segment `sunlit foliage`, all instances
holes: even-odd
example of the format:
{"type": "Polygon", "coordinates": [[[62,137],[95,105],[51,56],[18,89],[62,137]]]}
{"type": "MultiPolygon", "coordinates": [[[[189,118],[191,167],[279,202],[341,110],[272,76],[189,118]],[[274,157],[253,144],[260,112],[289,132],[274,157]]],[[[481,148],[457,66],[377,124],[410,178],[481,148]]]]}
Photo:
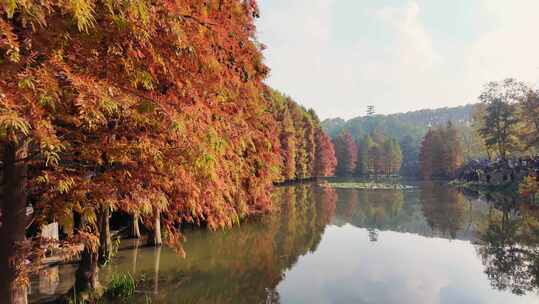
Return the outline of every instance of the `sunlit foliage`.
{"type": "MultiPolygon", "coordinates": [[[[93,286],[97,278],[85,276],[95,270],[97,248],[110,247],[108,219],[113,211],[136,215],[153,234],[149,241],[159,245],[163,231],[163,241],[176,246],[181,238],[176,228],[182,223],[205,225],[211,229],[230,227],[244,217],[269,211],[271,207],[270,190],[273,182],[279,179],[279,162],[295,171],[284,174],[285,179],[305,178],[314,175],[317,137],[321,134],[318,117],[294,104],[273,112],[273,99],[266,97],[267,88],[262,82],[269,70],[262,62],[262,45],[256,42],[254,20],[258,15],[257,2],[234,0],[208,1],[185,0],[175,1],[111,1],[107,0],[41,1],[0,1],[0,140],[3,147],[3,173],[20,172],[13,181],[16,186],[3,190],[4,199],[12,201],[2,203],[2,215],[20,213],[31,201],[34,205],[33,225],[38,228],[51,221],[58,221],[73,244],[84,243],[83,266],[90,269],[80,275],[93,286]],[[274,132],[280,123],[285,137],[274,132]],[[287,131],[295,137],[287,142],[287,131]],[[283,115],[282,120],[276,120],[274,115],[283,115]]],[[[14,227],[3,225],[1,235],[16,235],[7,248],[24,239],[25,219],[21,219],[14,227]]],[[[7,266],[8,254],[3,254],[1,264],[7,266]]],[[[320,173],[331,174],[330,166],[320,173]]]]}
{"type": "Polygon", "coordinates": [[[279,181],[287,181],[304,179],[314,177],[325,177],[333,175],[337,164],[334,147],[329,137],[322,129],[318,118],[313,110],[307,110],[299,105],[290,98],[279,92],[274,90],[268,89],[268,99],[271,104],[271,109],[277,123],[277,134],[279,137],[280,156],[281,163],[278,170],[279,181]]]}

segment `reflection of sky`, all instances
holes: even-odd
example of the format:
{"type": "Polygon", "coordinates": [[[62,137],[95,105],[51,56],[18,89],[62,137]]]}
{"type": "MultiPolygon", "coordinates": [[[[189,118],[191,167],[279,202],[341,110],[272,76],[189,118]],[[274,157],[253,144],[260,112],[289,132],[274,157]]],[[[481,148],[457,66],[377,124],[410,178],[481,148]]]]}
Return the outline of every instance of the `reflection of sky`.
{"type": "Polygon", "coordinates": [[[301,257],[296,265],[286,273],[286,278],[279,284],[278,289],[282,303],[397,303],[401,304],[440,303],[478,304],[483,303],[493,304],[500,303],[538,303],[539,297],[532,295],[521,297],[513,295],[509,292],[501,292],[491,289],[487,276],[483,273],[484,268],[471,243],[463,241],[421,237],[417,235],[392,232],[379,232],[379,242],[369,242],[367,230],[358,228],[348,224],[342,227],[328,226],[321,242],[316,252],[301,257]]]}

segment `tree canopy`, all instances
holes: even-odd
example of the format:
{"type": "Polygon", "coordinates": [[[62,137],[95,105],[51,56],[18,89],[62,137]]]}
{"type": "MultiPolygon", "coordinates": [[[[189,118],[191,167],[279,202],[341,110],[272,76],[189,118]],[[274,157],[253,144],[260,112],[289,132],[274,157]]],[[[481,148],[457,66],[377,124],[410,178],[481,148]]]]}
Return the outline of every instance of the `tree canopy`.
{"type": "MultiPolygon", "coordinates": [[[[95,268],[97,248],[110,247],[108,221],[112,211],[132,215],[154,233],[151,242],[177,245],[181,237],[177,228],[182,223],[204,224],[211,229],[228,227],[239,222],[242,217],[269,211],[272,205],[270,190],[274,181],[332,174],[334,165],[332,147],[321,129],[315,113],[302,108],[290,100],[278,101],[263,82],[269,71],[262,61],[262,45],[256,40],[254,20],[258,15],[256,1],[225,0],[217,1],[111,1],[107,0],[41,1],[15,1],[0,2],[0,134],[3,180],[10,180],[10,187],[2,187],[0,235],[7,245],[0,252],[0,271],[10,271],[12,279],[20,274],[20,267],[9,262],[17,244],[35,241],[24,236],[27,222],[38,228],[52,221],[58,221],[70,244],[85,244],[82,265],[95,268]],[[31,218],[11,218],[12,214],[22,214],[31,203],[35,211],[31,218]],[[315,163],[316,156],[324,156],[319,164],[315,163]]],[[[3,282],[0,291],[4,295],[9,281],[3,282]]],[[[92,286],[93,278],[85,277],[92,286]]]]}

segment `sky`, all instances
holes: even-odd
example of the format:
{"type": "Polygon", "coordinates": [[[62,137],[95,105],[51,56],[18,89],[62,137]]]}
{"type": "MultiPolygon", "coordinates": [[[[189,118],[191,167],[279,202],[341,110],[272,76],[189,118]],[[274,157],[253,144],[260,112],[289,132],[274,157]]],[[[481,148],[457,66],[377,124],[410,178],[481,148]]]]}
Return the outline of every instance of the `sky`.
{"type": "Polygon", "coordinates": [[[299,103],[315,110],[322,119],[340,117],[347,119],[365,114],[367,105],[374,105],[377,113],[384,114],[475,103],[484,85],[488,82],[513,77],[535,86],[539,84],[539,42],[536,31],[539,27],[539,1],[535,0],[365,0],[258,0],[262,16],[257,22],[257,39],[268,47],[264,52],[265,60],[271,71],[267,84],[290,96],[299,103]]]}

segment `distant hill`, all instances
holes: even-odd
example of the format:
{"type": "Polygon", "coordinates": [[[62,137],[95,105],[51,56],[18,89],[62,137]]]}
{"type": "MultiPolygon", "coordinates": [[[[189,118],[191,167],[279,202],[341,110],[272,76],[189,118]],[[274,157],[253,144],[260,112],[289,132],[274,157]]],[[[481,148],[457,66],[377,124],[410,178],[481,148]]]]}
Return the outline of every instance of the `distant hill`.
{"type": "MultiPolygon", "coordinates": [[[[343,130],[349,131],[359,145],[361,151],[361,144],[362,138],[366,135],[370,135],[374,138],[385,138],[389,137],[394,138],[399,142],[403,156],[401,171],[401,175],[410,176],[418,176],[419,164],[419,151],[422,140],[430,127],[445,125],[449,120],[456,126],[460,133],[463,147],[471,146],[463,140],[469,138],[472,131],[471,124],[475,105],[471,104],[464,106],[450,107],[428,110],[423,110],[386,115],[377,115],[356,117],[347,121],[341,118],[327,119],[322,122],[322,128],[333,138],[337,137],[343,130]]],[[[471,149],[467,149],[464,153],[466,159],[478,157],[471,149]]]]}
{"type": "Polygon", "coordinates": [[[467,125],[471,122],[474,105],[470,104],[463,106],[414,111],[387,115],[378,115],[357,117],[346,121],[341,118],[327,119],[322,122],[322,126],[327,133],[332,137],[336,136],[344,129],[348,129],[357,140],[366,134],[369,134],[376,130],[400,140],[407,136],[414,138],[422,138],[429,127],[444,124],[450,121],[457,125],[467,125]]]}

